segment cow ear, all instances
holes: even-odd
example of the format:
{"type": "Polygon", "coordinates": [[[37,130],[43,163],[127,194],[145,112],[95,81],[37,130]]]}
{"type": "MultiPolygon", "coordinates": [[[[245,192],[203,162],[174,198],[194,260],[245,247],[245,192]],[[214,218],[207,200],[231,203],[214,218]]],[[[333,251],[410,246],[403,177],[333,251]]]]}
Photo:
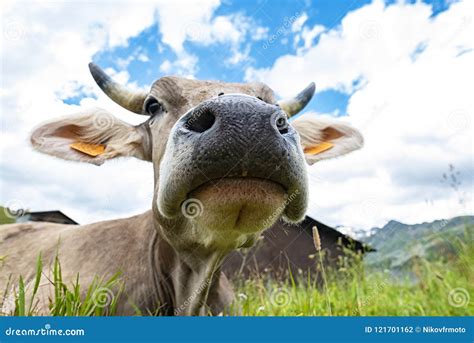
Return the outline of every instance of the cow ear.
{"type": "Polygon", "coordinates": [[[43,123],[33,131],[30,138],[32,146],[40,152],[68,160],[90,163],[100,165],[109,159],[124,156],[132,156],[144,160],[150,160],[147,142],[148,142],[147,131],[139,127],[133,126],[118,119],[108,112],[101,109],[94,109],[84,113],[70,116],[43,123]]]}
{"type": "Polygon", "coordinates": [[[311,165],[320,160],[332,158],[343,155],[355,150],[360,149],[363,145],[363,139],[362,135],[359,131],[348,124],[343,122],[336,121],[332,119],[304,115],[292,121],[291,124],[299,133],[302,147],[305,154],[306,161],[311,165]]]}

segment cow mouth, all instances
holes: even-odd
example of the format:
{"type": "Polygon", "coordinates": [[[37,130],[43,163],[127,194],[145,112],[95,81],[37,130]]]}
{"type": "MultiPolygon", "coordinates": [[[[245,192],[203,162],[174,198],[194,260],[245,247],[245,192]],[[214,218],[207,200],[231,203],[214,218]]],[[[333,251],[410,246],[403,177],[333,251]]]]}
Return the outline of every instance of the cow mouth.
{"type": "Polygon", "coordinates": [[[278,185],[283,188],[286,193],[287,187],[281,183],[277,181],[271,179],[267,179],[256,177],[244,176],[239,177],[224,177],[212,179],[208,180],[193,188],[188,194],[189,197],[193,193],[198,192],[203,189],[210,187],[215,188],[220,186],[222,187],[226,187],[233,184],[241,185],[247,182],[253,185],[257,186],[263,190],[268,186],[272,184],[278,185]]]}
{"type": "Polygon", "coordinates": [[[181,209],[182,214],[192,220],[196,225],[208,227],[218,231],[256,232],[271,226],[281,215],[285,208],[285,202],[287,198],[287,191],[285,187],[277,182],[270,180],[246,177],[224,178],[208,181],[189,192],[186,200],[182,202],[181,209]]]}
{"type": "MultiPolygon", "coordinates": [[[[303,219],[307,204],[307,179],[295,172],[283,177],[275,172],[275,177],[263,178],[257,175],[244,175],[240,173],[236,173],[227,177],[218,176],[211,172],[206,175],[202,173],[191,178],[186,172],[178,173],[184,169],[176,169],[176,175],[161,178],[156,200],[157,209],[164,218],[177,219],[183,216],[195,223],[199,221],[204,225],[203,218],[208,218],[207,224],[219,227],[219,223],[223,217],[229,219],[224,226],[231,227],[229,218],[234,218],[234,226],[241,227],[248,224],[249,230],[262,226],[269,227],[280,217],[289,222],[297,222],[303,219]]],[[[166,175],[167,169],[161,173],[166,175]]]]}

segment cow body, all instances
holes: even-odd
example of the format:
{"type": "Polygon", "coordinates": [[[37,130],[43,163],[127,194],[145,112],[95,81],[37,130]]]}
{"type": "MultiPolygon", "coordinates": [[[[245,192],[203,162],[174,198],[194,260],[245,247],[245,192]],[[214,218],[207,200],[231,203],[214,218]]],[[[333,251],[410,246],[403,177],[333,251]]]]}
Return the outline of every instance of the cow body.
{"type": "MultiPolygon", "coordinates": [[[[179,281],[194,291],[208,276],[205,269],[194,269],[181,259],[179,254],[160,237],[153,225],[153,220],[151,210],[139,215],[124,219],[104,221],[86,225],[69,225],[38,222],[4,225],[0,227],[0,247],[5,260],[1,268],[0,289],[5,289],[10,275],[16,282],[21,271],[26,285],[34,283],[36,259],[41,254],[45,266],[39,290],[39,314],[48,314],[49,298],[53,298],[52,268],[56,255],[60,260],[64,284],[71,286],[78,274],[83,293],[87,291],[86,287],[97,277],[108,279],[118,272],[123,283],[123,295],[118,298],[118,313],[123,315],[144,314],[191,314],[179,306],[186,302],[197,302],[202,299],[202,295],[185,294],[179,281]],[[172,293],[167,290],[182,289],[180,292],[172,293]]],[[[207,306],[203,306],[198,314],[220,313],[232,298],[232,290],[224,275],[216,269],[217,274],[209,288],[210,296],[207,301],[207,306]]]]}
{"type": "MultiPolygon", "coordinates": [[[[123,300],[119,304],[118,314],[132,314],[137,307],[141,313],[155,313],[183,315],[219,314],[231,300],[230,289],[219,268],[223,260],[231,251],[253,245],[263,231],[280,219],[295,223],[303,220],[308,202],[308,185],[306,164],[345,154],[362,146],[362,137],[358,131],[346,124],[308,116],[299,118],[289,124],[288,117],[297,113],[308,103],[315,91],[315,85],[311,84],[294,98],[276,102],[272,89],[261,83],[243,84],[193,80],[176,77],[164,77],[155,81],[149,92],[131,92],[109,78],[99,67],[91,64],[90,69],[95,81],[110,98],[130,111],[147,116],[147,120],[136,126],[121,121],[103,109],[94,109],[44,123],[34,130],[30,141],[36,150],[63,159],[100,165],[108,160],[123,156],[130,156],[151,162],[154,167],[154,198],[150,211],[135,217],[75,227],[43,223],[12,225],[0,229],[0,256],[6,256],[5,266],[0,269],[0,288],[12,273],[14,284],[20,275],[29,281],[33,280],[36,258],[41,251],[48,267],[58,250],[65,282],[70,282],[79,274],[83,290],[97,277],[106,278],[120,271],[125,289],[123,300]]],[[[41,289],[40,300],[46,310],[49,285],[41,289]]]]}

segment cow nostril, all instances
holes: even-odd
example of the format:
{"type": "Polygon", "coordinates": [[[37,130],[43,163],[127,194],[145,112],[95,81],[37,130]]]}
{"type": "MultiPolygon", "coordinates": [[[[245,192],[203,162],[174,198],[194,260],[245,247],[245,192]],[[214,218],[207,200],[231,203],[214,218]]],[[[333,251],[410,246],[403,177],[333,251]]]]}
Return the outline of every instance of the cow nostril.
{"type": "Polygon", "coordinates": [[[215,121],[215,117],[211,110],[207,109],[204,109],[200,111],[195,111],[190,118],[186,121],[186,126],[189,130],[200,133],[206,131],[212,127],[215,121]]]}
{"type": "Polygon", "coordinates": [[[280,134],[284,134],[288,133],[288,124],[289,126],[287,119],[285,118],[287,117],[281,116],[276,119],[276,126],[280,134]]]}

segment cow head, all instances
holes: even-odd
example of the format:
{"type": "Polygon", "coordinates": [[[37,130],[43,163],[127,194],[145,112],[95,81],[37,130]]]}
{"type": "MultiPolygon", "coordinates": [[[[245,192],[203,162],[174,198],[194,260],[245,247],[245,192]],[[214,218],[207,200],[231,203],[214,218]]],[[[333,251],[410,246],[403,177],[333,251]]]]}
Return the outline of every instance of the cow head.
{"type": "Polygon", "coordinates": [[[288,118],[300,111],[310,100],[314,92],[314,83],[310,85],[294,98],[277,102],[270,87],[260,83],[242,84],[192,80],[179,77],[163,77],[154,82],[149,92],[131,92],[112,80],[96,65],[90,64],[90,70],[97,83],[110,98],[128,110],[149,117],[141,125],[133,126],[119,120],[104,110],[96,109],[43,124],[34,131],[31,137],[32,144],[39,151],[65,159],[101,165],[106,160],[122,156],[133,156],[153,163],[155,172],[155,189],[153,211],[158,229],[174,246],[190,247],[197,246],[225,250],[251,245],[257,235],[281,217],[290,222],[299,222],[304,216],[308,200],[306,161],[310,164],[323,159],[339,156],[361,147],[363,140],[359,132],[346,124],[319,119],[314,116],[303,116],[289,123],[288,118]]]}

